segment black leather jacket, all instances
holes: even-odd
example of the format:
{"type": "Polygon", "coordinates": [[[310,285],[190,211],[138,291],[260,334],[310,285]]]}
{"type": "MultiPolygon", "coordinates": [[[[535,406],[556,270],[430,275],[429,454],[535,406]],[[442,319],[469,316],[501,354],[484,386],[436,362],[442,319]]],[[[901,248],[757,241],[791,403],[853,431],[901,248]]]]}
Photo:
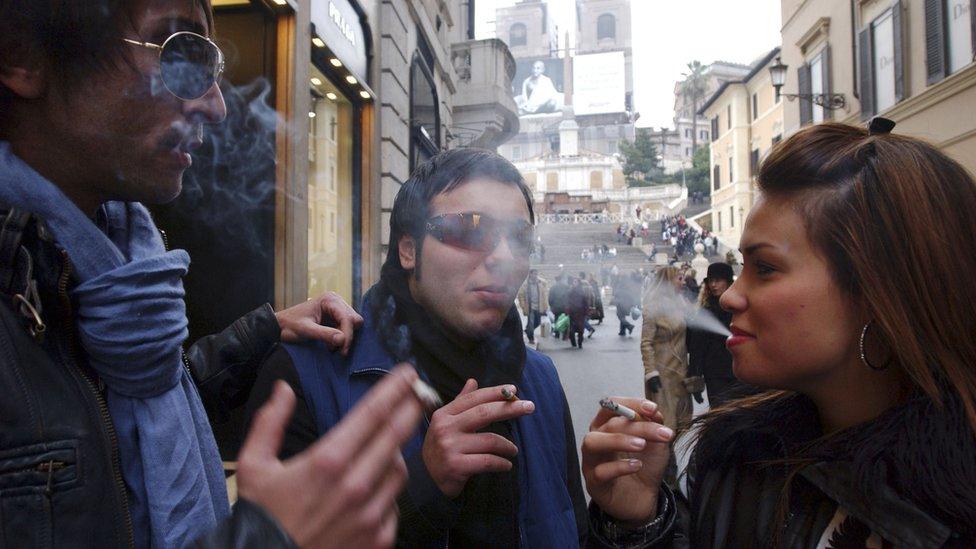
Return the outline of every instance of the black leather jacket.
{"type": "MultiPolygon", "coordinates": [[[[133,545],[132,524],[120,469],[116,434],[106,406],[103,383],[89,366],[77,338],[69,289],[73,284],[71,263],[66,253],[55,246],[49,232],[33,218],[15,210],[0,210],[0,547],[129,547],[133,545]]],[[[271,308],[267,304],[240,319],[223,332],[200,341],[185,353],[209,414],[218,420],[228,408],[244,403],[261,360],[279,338],[279,328],[271,308]]],[[[291,546],[290,541],[271,518],[255,505],[239,504],[230,519],[199,543],[209,547],[248,547],[291,546]]]]}

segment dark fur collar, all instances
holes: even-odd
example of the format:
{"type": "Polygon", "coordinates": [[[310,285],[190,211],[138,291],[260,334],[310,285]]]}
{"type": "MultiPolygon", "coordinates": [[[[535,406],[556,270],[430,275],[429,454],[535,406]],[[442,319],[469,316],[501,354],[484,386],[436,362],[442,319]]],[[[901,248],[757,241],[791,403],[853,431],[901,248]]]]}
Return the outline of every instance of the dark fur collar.
{"type": "Polygon", "coordinates": [[[734,465],[785,459],[789,462],[848,462],[854,471],[858,486],[862,488],[880,482],[888,484],[901,496],[968,538],[976,535],[976,438],[967,420],[961,403],[953,392],[941,407],[927,397],[918,396],[872,420],[822,439],[817,412],[811,401],[802,395],[784,393],[752,407],[733,410],[701,424],[702,429],[693,457],[694,469],[699,472],[720,470],[734,465]]]}

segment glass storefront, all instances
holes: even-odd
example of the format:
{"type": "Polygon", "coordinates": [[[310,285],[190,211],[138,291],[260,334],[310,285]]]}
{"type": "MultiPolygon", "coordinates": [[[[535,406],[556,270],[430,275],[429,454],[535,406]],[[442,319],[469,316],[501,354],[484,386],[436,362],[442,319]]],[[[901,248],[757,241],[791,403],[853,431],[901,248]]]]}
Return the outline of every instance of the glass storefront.
{"type": "Polygon", "coordinates": [[[308,186],[308,297],[315,297],[326,291],[335,291],[348,302],[353,303],[354,271],[353,245],[355,238],[353,167],[354,107],[347,96],[314,65],[310,69],[310,88],[312,99],[309,115],[308,186]]]}

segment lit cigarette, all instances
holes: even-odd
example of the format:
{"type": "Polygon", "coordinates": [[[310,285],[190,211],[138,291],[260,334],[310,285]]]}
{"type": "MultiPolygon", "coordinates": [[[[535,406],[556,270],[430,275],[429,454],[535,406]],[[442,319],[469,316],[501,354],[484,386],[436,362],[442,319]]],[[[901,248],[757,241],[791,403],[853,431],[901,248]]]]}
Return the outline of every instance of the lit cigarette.
{"type": "Polygon", "coordinates": [[[632,421],[638,420],[638,414],[633,410],[623,405],[619,404],[608,398],[604,398],[599,401],[600,406],[618,415],[626,418],[632,421]]]}
{"type": "Polygon", "coordinates": [[[419,378],[413,382],[412,387],[415,394],[425,408],[431,410],[440,407],[443,403],[441,398],[436,391],[436,390],[419,378]]]}
{"type": "Polygon", "coordinates": [[[501,394],[503,398],[507,401],[514,401],[518,400],[517,395],[506,387],[501,388],[501,394]]]}

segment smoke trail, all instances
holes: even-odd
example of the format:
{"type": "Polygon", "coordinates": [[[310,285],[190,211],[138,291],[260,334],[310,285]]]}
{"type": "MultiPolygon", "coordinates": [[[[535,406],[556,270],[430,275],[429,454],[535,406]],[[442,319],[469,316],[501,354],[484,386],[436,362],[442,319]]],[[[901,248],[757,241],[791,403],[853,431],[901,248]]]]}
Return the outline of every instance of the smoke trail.
{"type": "Polygon", "coordinates": [[[644,313],[653,316],[661,315],[678,316],[683,317],[688,327],[697,329],[723,336],[730,336],[731,332],[707,309],[701,308],[685,299],[669,284],[654,284],[644,292],[642,298],[642,305],[644,309],[644,313]]]}

